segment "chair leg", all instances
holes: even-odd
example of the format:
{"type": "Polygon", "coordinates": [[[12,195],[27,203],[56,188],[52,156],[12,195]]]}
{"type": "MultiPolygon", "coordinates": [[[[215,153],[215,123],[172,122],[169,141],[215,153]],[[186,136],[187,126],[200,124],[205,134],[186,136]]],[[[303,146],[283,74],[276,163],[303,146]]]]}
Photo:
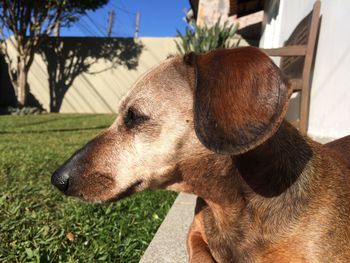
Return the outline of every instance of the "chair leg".
{"type": "Polygon", "coordinates": [[[303,89],[301,94],[300,111],[299,130],[301,134],[306,135],[307,133],[308,114],[309,107],[309,92],[307,91],[307,87],[306,89],[303,89]]]}

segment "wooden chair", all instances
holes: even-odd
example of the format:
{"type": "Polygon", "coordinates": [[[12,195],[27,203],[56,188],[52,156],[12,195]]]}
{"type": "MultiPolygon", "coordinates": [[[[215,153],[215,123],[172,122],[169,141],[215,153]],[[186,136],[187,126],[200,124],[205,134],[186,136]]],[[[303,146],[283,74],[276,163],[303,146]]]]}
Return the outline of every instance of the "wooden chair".
{"type": "Polygon", "coordinates": [[[298,25],[290,37],[285,43],[284,47],[280,48],[266,49],[262,49],[270,56],[276,56],[281,57],[280,67],[282,71],[288,78],[293,88],[293,92],[300,92],[300,101],[299,120],[295,123],[293,123],[303,135],[307,133],[307,129],[309,109],[309,100],[311,81],[311,72],[313,64],[320,19],[320,9],[321,3],[319,0],[314,3],[313,9],[298,25]]]}

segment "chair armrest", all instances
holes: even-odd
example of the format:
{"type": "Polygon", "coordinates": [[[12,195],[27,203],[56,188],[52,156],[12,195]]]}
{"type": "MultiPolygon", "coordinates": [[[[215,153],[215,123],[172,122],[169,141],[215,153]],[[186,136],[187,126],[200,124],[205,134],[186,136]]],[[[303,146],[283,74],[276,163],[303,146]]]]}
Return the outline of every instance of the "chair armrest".
{"type": "Polygon", "coordinates": [[[293,90],[293,92],[297,91],[301,91],[302,89],[302,80],[301,78],[299,79],[289,79],[288,81],[291,86],[291,87],[293,90]]]}
{"type": "Polygon", "coordinates": [[[307,48],[306,45],[293,45],[289,46],[286,46],[281,48],[265,49],[260,49],[263,51],[268,55],[271,56],[282,56],[280,57],[287,56],[305,56],[307,48]]]}

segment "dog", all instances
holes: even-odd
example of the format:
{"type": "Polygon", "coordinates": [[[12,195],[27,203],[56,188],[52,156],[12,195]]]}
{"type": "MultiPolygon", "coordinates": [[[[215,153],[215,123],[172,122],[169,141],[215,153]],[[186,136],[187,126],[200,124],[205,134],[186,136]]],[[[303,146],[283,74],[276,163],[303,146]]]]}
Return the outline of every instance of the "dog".
{"type": "Polygon", "coordinates": [[[243,47],[232,49],[219,49],[203,54],[190,54],[172,57],[143,75],[134,85],[121,102],[118,116],[113,124],[78,151],[52,175],[51,182],[65,194],[90,202],[114,201],[146,189],[166,189],[198,195],[193,222],[189,230],[187,242],[189,262],[236,262],[240,263],[289,262],[350,262],[350,159],[347,154],[350,148],[350,137],[327,146],[322,145],[302,135],[284,119],[292,91],[279,69],[265,53],[254,47],[243,47]]]}

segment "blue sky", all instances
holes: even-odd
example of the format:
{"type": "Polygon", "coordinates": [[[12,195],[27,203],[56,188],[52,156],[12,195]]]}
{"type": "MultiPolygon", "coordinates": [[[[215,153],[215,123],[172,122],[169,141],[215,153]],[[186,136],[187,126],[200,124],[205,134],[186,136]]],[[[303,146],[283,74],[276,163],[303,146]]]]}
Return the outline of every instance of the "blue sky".
{"type": "Polygon", "coordinates": [[[179,29],[182,33],[186,25],[183,19],[185,15],[185,10],[189,9],[190,5],[188,0],[169,0],[165,1],[157,0],[110,0],[108,4],[102,8],[94,12],[89,12],[88,16],[82,17],[80,21],[69,29],[61,29],[61,36],[106,36],[108,12],[114,9],[116,15],[113,30],[113,36],[120,36],[122,37],[133,36],[135,29],[135,18],[136,12],[140,11],[140,21],[139,36],[176,36],[176,29],[179,29]]]}

